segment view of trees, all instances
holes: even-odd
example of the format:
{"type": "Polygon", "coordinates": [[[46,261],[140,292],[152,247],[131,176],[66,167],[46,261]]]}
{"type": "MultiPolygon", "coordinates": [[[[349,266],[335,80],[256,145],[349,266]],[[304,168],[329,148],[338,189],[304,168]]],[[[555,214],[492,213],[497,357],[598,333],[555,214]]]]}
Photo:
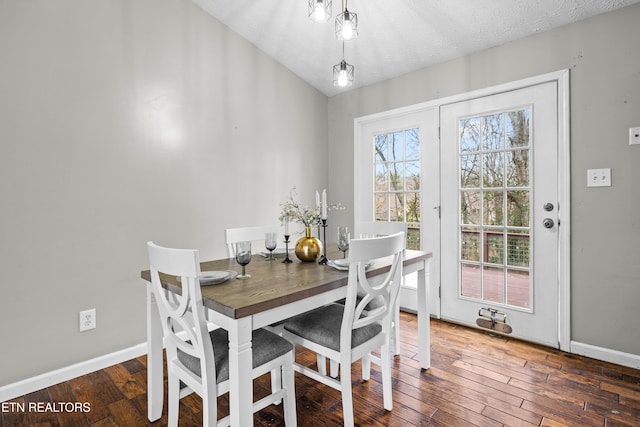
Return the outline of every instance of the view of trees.
{"type": "Polygon", "coordinates": [[[392,221],[407,222],[409,229],[407,239],[407,248],[420,249],[420,152],[419,129],[416,128],[376,135],[374,147],[375,151],[375,221],[392,221]]]}
{"type": "Polygon", "coordinates": [[[514,267],[529,267],[530,179],[529,156],[530,108],[520,110],[464,119],[460,121],[460,219],[462,227],[462,260],[479,261],[514,267]]]}

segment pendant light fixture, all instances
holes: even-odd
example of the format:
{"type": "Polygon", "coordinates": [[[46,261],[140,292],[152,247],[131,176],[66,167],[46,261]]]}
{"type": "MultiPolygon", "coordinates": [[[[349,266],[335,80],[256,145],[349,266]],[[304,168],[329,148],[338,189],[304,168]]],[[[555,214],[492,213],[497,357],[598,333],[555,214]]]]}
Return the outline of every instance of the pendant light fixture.
{"type": "Polygon", "coordinates": [[[356,13],[349,12],[347,8],[347,0],[343,0],[343,12],[336,16],[335,23],[335,35],[338,40],[349,40],[358,37],[358,18],[356,13]]]}
{"type": "Polygon", "coordinates": [[[324,22],[328,20],[331,16],[332,12],[332,0],[308,0],[308,15],[311,20],[315,22],[324,22]]]}
{"type": "Polygon", "coordinates": [[[345,87],[353,85],[354,71],[354,66],[347,63],[344,58],[344,40],[343,42],[343,53],[341,62],[333,66],[333,82],[334,86],[345,87]]]}

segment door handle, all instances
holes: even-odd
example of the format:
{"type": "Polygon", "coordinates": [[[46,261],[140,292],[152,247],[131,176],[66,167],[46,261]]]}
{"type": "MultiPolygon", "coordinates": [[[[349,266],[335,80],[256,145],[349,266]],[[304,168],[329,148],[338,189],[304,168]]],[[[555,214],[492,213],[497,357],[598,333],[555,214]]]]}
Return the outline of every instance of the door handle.
{"type": "Polygon", "coordinates": [[[554,224],[554,220],[553,220],[550,218],[545,218],[543,221],[543,226],[548,229],[553,228],[554,224]]]}

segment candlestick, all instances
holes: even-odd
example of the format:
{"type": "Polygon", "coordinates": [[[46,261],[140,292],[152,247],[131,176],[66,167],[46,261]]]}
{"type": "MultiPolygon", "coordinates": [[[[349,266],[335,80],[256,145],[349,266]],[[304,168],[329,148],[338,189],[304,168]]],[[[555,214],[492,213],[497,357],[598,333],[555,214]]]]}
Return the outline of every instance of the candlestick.
{"type": "Polygon", "coordinates": [[[292,261],[289,257],[289,253],[288,249],[289,239],[290,235],[286,234],[285,235],[285,259],[281,262],[286,263],[292,263],[292,261]]]}
{"type": "Polygon", "coordinates": [[[321,218],[322,220],[326,220],[327,218],[327,196],[326,189],[324,189],[322,193],[322,199],[321,218]]]}
{"type": "Polygon", "coordinates": [[[327,221],[326,219],[322,219],[323,235],[323,239],[322,250],[323,252],[321,257],[318,263],[321,264],[327,264],[328,260],[326,256],[326,233],[327,221]]]}

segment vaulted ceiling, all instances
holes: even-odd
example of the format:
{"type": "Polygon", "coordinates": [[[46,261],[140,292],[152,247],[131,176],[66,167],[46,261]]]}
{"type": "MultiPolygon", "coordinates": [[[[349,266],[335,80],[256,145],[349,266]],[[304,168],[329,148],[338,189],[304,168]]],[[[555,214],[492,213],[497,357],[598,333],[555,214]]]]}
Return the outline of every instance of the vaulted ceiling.
{"type": "MultiPolygon", "coordinates": [[[[355,67],[353,88],[367,85],[391,78],[425,67],[600,14],[635,3],[640,0],[352,0],[347,2],[349,11],[357,13],[359,22],[359,37],[344,43],[344,59],[355,67]]],[[[332,96],[348,89],[333,86],[332,67],[342,59],[342,44],[334,35],[334,18],[341,11],[344,0],[333,0],[333,17],[325,23],[314,23],[308,17],[307,0],[192,0],[199,6],[326,95],[332,96]]]]}

